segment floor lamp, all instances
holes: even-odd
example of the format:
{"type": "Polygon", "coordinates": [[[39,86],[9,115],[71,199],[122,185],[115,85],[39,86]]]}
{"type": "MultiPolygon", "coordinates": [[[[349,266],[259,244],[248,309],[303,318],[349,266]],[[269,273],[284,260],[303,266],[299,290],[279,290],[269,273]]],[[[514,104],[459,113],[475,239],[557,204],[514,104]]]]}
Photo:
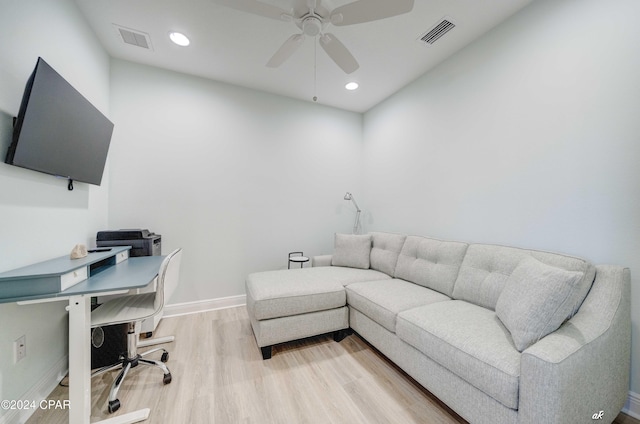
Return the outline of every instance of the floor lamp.
{"type": "Polygon", "coordinates": [[[353,203],[357,211],[354,225],[353,230],[353,234],[357,234],[358,232],[359,220],[361,211],[356,202],[353,196],[350,192],[347,192],[344,197],[344,200],[351,200],[353,203]]]}

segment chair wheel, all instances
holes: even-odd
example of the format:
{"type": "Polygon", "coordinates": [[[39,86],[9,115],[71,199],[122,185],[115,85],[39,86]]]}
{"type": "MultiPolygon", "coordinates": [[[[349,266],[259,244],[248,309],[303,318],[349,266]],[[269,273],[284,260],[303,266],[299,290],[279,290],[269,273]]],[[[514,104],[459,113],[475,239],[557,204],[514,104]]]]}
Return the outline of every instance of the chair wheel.
{"type": "Polygon", "coordinates": [[[163,362],[167,362],[169,358],[169,353],[165,351],[162,355],[161,357],[161,361],[163,362]]]}
{"type": "Polygon", "coordinates": [[[109,401],[108,404],[108,411],[109,413],[113,413],[117,411],[120,407],[121,406],[120,403],[119,399],[115,399],[114,401],[109,401]]]}
{"type": "Polygon", "coordinates": [[[163,382],[165,385],[171,383],[172,379],[171,373],[169,373],[164,375],[163,382]]]}

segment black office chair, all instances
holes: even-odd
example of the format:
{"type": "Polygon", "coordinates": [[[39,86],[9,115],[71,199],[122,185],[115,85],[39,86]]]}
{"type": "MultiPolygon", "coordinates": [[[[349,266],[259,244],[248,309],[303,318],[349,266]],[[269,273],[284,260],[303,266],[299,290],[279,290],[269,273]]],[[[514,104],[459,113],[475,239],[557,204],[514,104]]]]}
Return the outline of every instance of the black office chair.
{"type": "Polygon", "coordinates": [[[127,346],[127,354],[117,363],[99,369],[91,373],[93,377],[115,369],[121,367],[122,369],[112,384],[108,400],[108,410],[110,414],[120,409],[120,402],[117,395],[121,385],[130,369],[142,365],[160,368],[164,372],[163,383],[168,385],[172,379],[171,373],[165,365],[169,355],[164,348],[156,348],[140,354],[137,351],[137,338],[135,332],[136,325],[140,325],[141,321],[157,314],[163,309],[165,301],[169,298],[177,286],[179,279],[179,272],[182,253],[182,249],[176,249],[164,259],[159,269],[157,289],[155,292],[135,295],[129,295],[109,300],[91,312],[92,328],[108,325],[126,323],[128,324],[127,346]],[[146,359],[145,356],[158,351],[162,351],[161,361],[146,359]]]}

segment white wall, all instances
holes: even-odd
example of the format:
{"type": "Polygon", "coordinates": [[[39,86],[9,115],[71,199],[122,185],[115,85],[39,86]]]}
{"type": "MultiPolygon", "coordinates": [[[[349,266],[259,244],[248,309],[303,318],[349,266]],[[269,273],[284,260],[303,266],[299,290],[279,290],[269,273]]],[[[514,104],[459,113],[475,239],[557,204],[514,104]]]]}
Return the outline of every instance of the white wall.
{"type": "Polygon", "coordinates": [[[520,13],[364,115],[364,203],[372,213],[365,223],[368,230],[377,229],[475,242],[499,243],[571,253],[598,263],[612,263],[631,267],[633,339],[632,391],[640,392],[640,137],[640,27],[636,21],[640,13],[640,2],[633,0],[550,0],[534,2],[520,13]]]}
{"type": "MultiPolygon", "coordinates": [[[[73,192],[66,190],[67,182],[47,175],[4,164],[4,158],[11,139],[11,118],[17,114],[26,81],[41,56],[102,111],[108,113],[109,99],[109,59],[72,1],[63,0],[0,0],[0,128],[0,235],[0,272],[59,256],[68,254],[76,243],[90,244],[97,230],[104,228],[107,222],[107,186],[98,187],[77,183],[73,192]]],[[[67,352],[67,317],[64,301],[41,305],[21,306],[0,303],[0,399],[21,399],[51,368],[64,359],[67,352]],[[13,341],[24,334],[27,341],[27,357],[17,364],[13,365],[13,341]]],[[[0,410],[0,420],[7,411],[0,410]]]]}
{"type": "Polygon", "coordinates": [[[333,232],[350,232],[356,210],[342,199],[346,191],[361,192],[362,115],[343,111],[114,59],[111,74],[113,115],[116,123],[111,153],[112,164],[110,186],[109,223],[111,228],[146,228],[162,235],[163,254],[179,246],[184,249],[181,283],[170,303],[200,301],[244,294],[244,281],[247,274],[254,271],[287,267],[287,252],[302,250],[308,255],[327,253],[333,250],[333,232]]]}

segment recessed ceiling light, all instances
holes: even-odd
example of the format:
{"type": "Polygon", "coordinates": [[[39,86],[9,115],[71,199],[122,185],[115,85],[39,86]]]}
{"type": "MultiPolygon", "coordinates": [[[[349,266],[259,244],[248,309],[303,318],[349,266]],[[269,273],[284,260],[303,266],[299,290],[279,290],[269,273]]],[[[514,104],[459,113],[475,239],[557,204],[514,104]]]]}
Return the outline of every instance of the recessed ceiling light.
{"type": "Polygon", "coordinates": [[[350,82],[345,85],[345,87],[346,89],[351,91],[356,90],[359,86],[360,85],[356,82],[350,82]]]}
{"type": "Polygon", "coordinates": [[[185,35],[179,32],[170,32],[169,35],[170,39],[176,44],[180,46],[187,46],[191,43],[190,42],[189,38],[185,35]]]}

